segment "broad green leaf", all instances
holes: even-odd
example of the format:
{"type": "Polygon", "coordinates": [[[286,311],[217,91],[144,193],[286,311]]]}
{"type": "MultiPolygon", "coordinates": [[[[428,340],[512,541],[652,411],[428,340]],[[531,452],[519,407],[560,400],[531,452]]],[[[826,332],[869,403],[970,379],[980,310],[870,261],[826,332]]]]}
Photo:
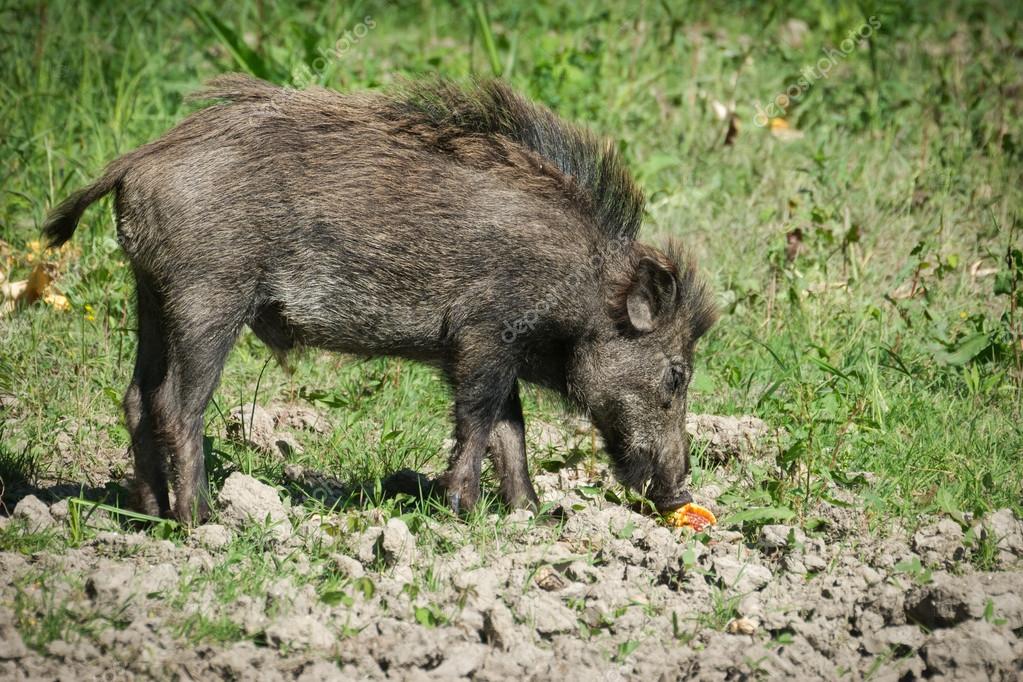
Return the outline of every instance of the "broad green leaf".
{"type": "Polygon", "coordinates": [[[960,366],[966,364],[986,349],[990,344],[990,339],[987,333],[979,332],[961,340],[951,348],[939,350],[935,353],[936,359],[949,365],[960,366]]]}

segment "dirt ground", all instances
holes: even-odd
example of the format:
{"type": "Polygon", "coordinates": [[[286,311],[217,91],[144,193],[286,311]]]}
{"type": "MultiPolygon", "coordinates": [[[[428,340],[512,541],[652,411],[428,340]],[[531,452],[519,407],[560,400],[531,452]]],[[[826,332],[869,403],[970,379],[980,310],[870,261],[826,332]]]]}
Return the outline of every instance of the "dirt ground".
{"type": "MultiPolygon", "coordinates": [[[[618,680],[729,679],[1016,680],[1023,677],[1023,523],[1006,509],[976,521],[934,517],[868,528],[856,498],[841,489],[814,514],[827,522],[811,532],[771,523],[745,535],[729,527],[718,483],[697,488],[693,495],[724,521],[702,535],[673,528],[587,491],[610,474],[590,465],[537,476],[542,499],[560,504],[566,518],[559,522],[522,512],[493,517],[494,535],[486,542],[468,524],[424,515],[413,525],[372,508],[318,516],[256,479],[235,472],[220,487],[217,523],[196,528],[185,539],[165,540],[126,529],[97,513],[89,523],[106,528],[67,551],[0,552],[0,678],[7,679],[339,679],[553,679],[618,680]],[[196,623],[238,634],[236,638],[199,635],[196,623]],[[60,637],[39,644],[47,626],[60,637]],[[256,581],[267,562],[279,569],[256,581]],[[266,528],[256,542],[251,529],[266,528]]],[[[747,455],[771,436],[759,421],[701,416],[690,426],[721,459],[747,455]]],[[[68,503],[28,496],[0,523],[29,531],[74,532],[68,503]]],[[[531,437],[555,444],[579,436],[570,429],[544,428],[531,437]]],[[[286,473],[293,481],[315,480],[315,474],[292,466],[286,473]]]]}

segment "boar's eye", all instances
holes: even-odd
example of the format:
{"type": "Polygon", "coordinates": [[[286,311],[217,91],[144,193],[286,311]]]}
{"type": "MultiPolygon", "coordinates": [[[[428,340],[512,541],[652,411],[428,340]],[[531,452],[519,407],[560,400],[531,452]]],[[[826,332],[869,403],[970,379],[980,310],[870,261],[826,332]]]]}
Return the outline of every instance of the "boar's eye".
{"type": "Polygon", "coordinates": [[[681,393],[688,383],[688,378],[686,370],[684,366],[674,364],[669,366],[664,377],[664,390],[666,401],[666,406],[670,403],[673,398],[681,393]]]}

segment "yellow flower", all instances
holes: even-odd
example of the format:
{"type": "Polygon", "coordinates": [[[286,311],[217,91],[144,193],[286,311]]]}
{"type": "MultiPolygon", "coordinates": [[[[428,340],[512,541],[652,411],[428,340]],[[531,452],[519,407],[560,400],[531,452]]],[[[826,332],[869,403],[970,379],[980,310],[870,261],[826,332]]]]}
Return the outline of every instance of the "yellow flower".
{"type": "Polygon", "coordinates": [[[93,309],[91,305],[85,304],[84,308],[85,312],[85,319],[88,321],[95,321],[96,317],[93,309]]]}

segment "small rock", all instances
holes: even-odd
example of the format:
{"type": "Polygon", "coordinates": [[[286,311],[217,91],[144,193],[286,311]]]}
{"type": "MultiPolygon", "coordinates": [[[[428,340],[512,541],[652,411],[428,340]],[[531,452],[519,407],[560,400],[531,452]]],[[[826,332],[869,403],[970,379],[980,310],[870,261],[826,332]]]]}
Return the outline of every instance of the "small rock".
{"type": "Polygon", "coordinates": [[[781,25],[780,32],[782,41],[793,48],[800,48],[804,43],[805,36],[810,33],[810,29],[807,23],[801,19],[791,18],[781,25]]]}
{"type": "Polygon", "coordinates": [[[781,562],[786,572],[797,575],[804,575],[808,573],[808,569],[804,563],[801,556],[799,556],[792,554],[794,555],[786,555],[781,562]]]}
{"type": "Polygon", "coordinates": [[[715,502],[720,497],[723,492],[721,486],[714,484],[708,484],[695,491],[693,495],[696,500],[710,502],[715,502]]]}
{"type": "Polygon", "coordinates": [[[268,643],[279,648],[285,647],[300,649],[331,650],[334,646],[336,639],[333,633],[315,617],[311,615],[299,615],[281,618],[266,628],[265,634],[268,643]]]}
{"type": "Polygon", "coordinates": [[[273,418],[265,409],[258,405],[250,403],[233,408],[229,413],[227,420],[227,432],[229,437],[264,452],[271,452],[275,450],[275,426],[273,418]]]}
{"type": "Polygon", "coordinates": [[[531,521],[535,517],[532,511],[528,509],[516,509],[507,515],[505,519],[506,523],[513,525],[524,525],[531,521]]]}
{"type": "Polygon", "coordinates": [[[957,561],[963,559],[965,552],[963,546],[963,532],[959,525],[950,519],[945,518],[940,520],[937,524],[923,527],[914,534],[912,542],[913,550],[920,555],[924,563],[928,565],[934,565],[941,564],[947,561],[957,561]]]}
{"type": "Polygon", "coordinates": [[[1001,509],[986,517],[974,528],[979,531],[978,535],[981,539],[994,541],[999,552],[999,560],[1003,565],[1013,562],[1016,558],[1023,557],[1023,522],[1017,520],[1011,509],[1001,509]]]}
{"type": "Polygon", "coordinates": [[[497,595],[503,584],[496,571],[488,567],[481,567],[456,573],[452,576],[452,585],[461,592],[468,593],[475,596],[481,604],[489,604],[497,599],[497,595]]]}
{"type": "Polygon", "coordinates": [[[132,596],[135,591],[135,571],[132,565],[113,561],[102,561],[99,566],[87,579],[85,585],[85,592],[95,603],[106,605],[121,604],[132,596]]]}
{"type": "MultiPolygon", "coordinates": [[[[16,552],[0,551],[0,575],[12,582],[15,577],[20,573],[28,569],[29,563],[24,555],[16,552]]],[[[0,606],[0,615],[6,612],[0,606]]]]}
{"type": "Polygon", "coordinates": [[[727,544],[739,544],[744,541],[744,537],[741,532],[729,530],[719,530],[714,532],[714,540],[716,540],[719,546],[727,544]]]}
{"type": "Polygon", "coordinates": [[[135,550],[147,544],[151,538],[140,532],[123,532],[107,531],[98,531],[93,538],[86,543],[88,544],[108,551],[104,553],[111,554],[110,550],[121,552],[135,550]]]}
{"type": "Polygon", "coordinates": [[[923,643],[926,637],[919,627],[911,624],[885,627],[873,632],[865,632],[861,644],[867,652],[874,655],[879,655],[897,647],[906,647],[912,650],[918,649],[923,643]]]}
{"type": "Polygon", "coordinates": [[[74,660],[74,646],[63,640],[58,639],[50,642],[46,647],[48,655],[67,661],[74,660]]]}
{"type": "MultiPolygon", "coordinates": [[[[0,392],[0,412],[6,412],[12,416],[17,415],[21,408],[21,403],[15,395],[5,392],[0,392]]],[[[2,281],[2,277],[0,277],[0,281],[2,281]]]]}
{"type": "Polygon", "coordinates": [[[371,527],[352,538],[357,558],[363,563],[367,565],[379,560],[390,567],[408,567],[414,562],[416,555],[416,540],[406,525],[400,518],[393,518],[388,520],[384,527],[371,527]]]}
{"type": "Polygon", "coordinates": [[[580,435],[558,425],[548,423],[538,419],[531,419],[527,424],[526,438],[528,443],[535,446],[538,450],[545,451],[550,449],[559,450],[569,450],[577,445],[580,440],[580,435]]]}
{"type": "Polygon", "coordinates": [[[805,552],[802,560],[807,572],[819,572],[824,571],[828,568],[828,563],[820,554],[805,552]]]}
{"type": "Polygon", "coordinates": [[[67,520],[69,516],[69,502],[67,498],[64,498],[51,505],[49,510],[52,517],[59,522],[63,522],[67,520]]]}
{"type": "Polygon", "coordinates": [[[177,587],[179,578],[177,569],[171,563],[161,563],[152,567],[141,576],[138,582],[146,594],[163,593],[172,591],[177,587]]]}
{"type": "Polygon", "coordinates": [[[232,539],[232,532],[226,527],[219,524],[207,524],[194,528],[191,532],[191,537],[198,545],[210,550],[217,550],[221,549],[230,543],[232,539]]]}
{"type": "Polygon", "coordinates": [[[727,624],[726,631],[731,634],[750,635],[755,634],[759,626],[758,622],[753,619],[745,617],[740,617],[734,619],[727,624]]]}
{"type": "Polygon", "coordinates": [[[56,524],[47,505],[33,495],[29,495],[19,501],[13,512],[13,517],[24,522],[27,530],[31,532],[38,532],[51,528],[56,524]]]}
{"type": "Polygon", "coordinates": [[[275,426],[282,421],[277,419],[267,410],[257,405],[250,403],[232,409],[227,418],[227,432],[229,437],[262,452],[286,457],[302,453],[302,448],[293,434],[287,431],[276,431],[275,426]]]}
{"type": "Polygon", "coordinates": [[[790,544],[789,540],[790,536],[795,544],[801,545],[806,542],[806,537],[800,529],[786,525],[776,524],[766,525],[761,529],[761,534],[759,540],[759,546],[765,550],[779,550],[788,548],[790,544]]]}
{"type": "Polygon", "coordinates": [[[955,577],[942,573],[934,576],[932,584],[914,588],[907,594],[905,605],[906,614],[911,620],[931,629],[954,626],[971,618],[971,603],[974,599],[974,595],[969,594],[962,581],[955,577]]]}
{"type": "Polygon", "coordinates": [[[517,609],[521,619],[534,625],[536,632],[543,636],[550,636],[563,633],[574,632],[577,628],[577,620],[575,614],[554,597],[544,592],[532,592],[520,600],[517,609]]]}
{"type": "Polygon", "coordinates": [[[484,612],[483,633],[483,638],[486,642],[496,646],[505,651],[509,650],[522,639],[517,631],[514,619],[509,609],[500,601],[495,601],[489,609],[484,612]]]}
{"type": "Polygon", "coordinates": [[[295,436],[291,433],[284,431],[274,432],[273,439],[275,448],[283,457],[289,457],[303,453],[303,449],[295,436]]]}
{"type": "Polygon", "coordinates": [[[765,567],[754,563],[744,563],[732,556],[721,556],[713,558],[713,567],[714,571],[724,584],[738,592],[743,593],[759,590],[770,582],[772,578],[772,572],[765,567]]]}
{"type": "Polygon", "coordinates": [[[221,518],[227,526],[240,530],[253,523],[262,524],[269,520],[269,531],[278,541],[285,541],[291,536],[292,530],[286,510],[275,489],[251,477],[235,471],[226,480],[218,497],[218,506],[221,518]]]}
{"type": "Polygon", "coordinates": [[[328,424],[326,420],[321,414],[311,407],[299,405],[277,405],[272,408],[274,421],[277,428],[305,430],[324,434],[328,429],[328,424]]]}
{"type": "Polygon", "coordinates": [[[382,535],[383,529],[379,527],[371,527],[353,536],[351,541],[351,545],[354,549],[355,555],[360,562],[364,565],[368,565],[377,560],[379,552],[379,543],[382,535]]]}
{"type": "Polygon", "coordinates": [[[473,672],[481,666],[487,653],[487,647],[479,643],[462,642],[454,645],[445,652],[444,661],[436,668],[430,671],[429,679],[461,679],[471,677],[473,672]]]}
{"type": "Polygon", "coordinates": [[[330,555],[335,567],[340,575],[351,579],[355,579],[365,576],[365,571],[363,565],[357,560],[344,554],[335,553],[330,555]]]}
{"type": "Polygon", "coordinates": [[[537,570],[534,576],[534,582],[542,589],[548,591],[557,591],[562,589],[566,586],[566,582],[557,570],[548,565],[542,565],[537,570]]]}
{"type": "Polygon", "coordinates": [[[306,512],[300,507],[291,509],[293,513],[300,522],[294,532],[305,541],[306,546],[314,550],[325,547],[329,548],[335,545],[340,534],[339,529],[330,519],[317,515],[312,515],[302,519],[302,515],[306,512]]]}
{"type": "Polygon", "coordinates": [[[265,628],[267,623],[266,610],[266,599],[242,594],[237,597],[232,605],[229,617],[231,621],[240,626],[247,636],[252,637],[262,632],[265,628]]]}
{"type": "Polygon", "coordinates": [[[856,569],[857,574],[865,581],[865,583],[869,586],[879,583],[883,577],[880,573],[869,566],[863,565],[856,569]]]}
{"type": "Polygon", "coordinates": [[[410,531],[404,521],[396,517],[388,520],[383,530],[380,545],[383,558],[387,564],[392,566],[396,565],[405,566],[412,564],[416,555],[416,542],[415,537],[410,531]]]}
{"type": "Polygon", "coordinates": [[[906,594],[904,605],[906,616],[930,629],[954,626],[970,619],[981,619],[991,616],[996,620],[1001,620],[1011,629],[1023,628],[1023,596],[1019,589],[1019,574],[1010,572],[977,573],[958,576],[943,572],[935,572],[931,584],[915,587],[906,594]]]}

